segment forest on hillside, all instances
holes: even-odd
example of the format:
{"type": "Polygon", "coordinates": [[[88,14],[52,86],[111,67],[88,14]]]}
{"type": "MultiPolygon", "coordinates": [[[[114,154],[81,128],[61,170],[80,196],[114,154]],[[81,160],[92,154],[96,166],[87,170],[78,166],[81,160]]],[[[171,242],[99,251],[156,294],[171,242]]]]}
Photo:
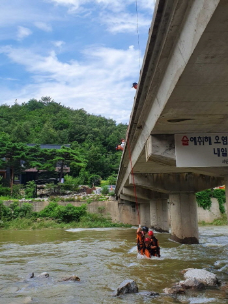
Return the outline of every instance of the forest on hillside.
{"type": "Polygon", "coordinates": [[[72,149],[77,150],[84,159],[84,166],[71,170],[70,175],[81,178],[81,183],[88,183],[91,175],[97,175],[104,179],[117,174],[122,151],[115,150],[116,145],[120,144],[121,138],[125,138],[127,128],[127,124],[117,124],[114,120],[99,116],[89,114],[83,109],[79,109],[75,110],[64,106],[56,102],[49,97],[42,97],[40,100],[32,99],[19,105],[16,103],[11,106],[4,104],[0,106],[0,131],[9,137],[7,138],[13,143],[38,144],[57,144],[59,145],[70,144],[72,149]]]}

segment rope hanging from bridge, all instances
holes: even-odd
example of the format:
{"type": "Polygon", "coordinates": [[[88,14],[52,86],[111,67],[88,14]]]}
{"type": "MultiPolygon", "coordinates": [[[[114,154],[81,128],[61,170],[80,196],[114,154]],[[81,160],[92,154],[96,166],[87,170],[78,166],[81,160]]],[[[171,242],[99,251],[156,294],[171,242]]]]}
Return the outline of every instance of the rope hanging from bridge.
{"type": "MultiPolygon", "coordinates": [[[[128,127],[127,134],[126,139],[127,137],[126,147],[124,148],[128,148],[129,155],[129,159],[131,168],[130,175],[131,173],[133,183],[135,199],[136,208],[137,212],[138,219],[138,223],[140,226],[140,218],[138,202],[136,188],[134,177],[134,174],[132,162],[131,150],[129,142],[128,134],[129,130],[129,125],[128,127]]],[[[139,68],[139,72],[140,70],[141,65],[140,58],[140,50],[139,33],[138,16],[138,5],[137,0],[135,2],[137,22],[136,21],[137,34],[138,44],[139,68]]],[[[133,84],[133,88],[134,86],[137,90],[137,84],[138,83],[134,83],[133,84]],[[136,86],[136,88],[134,85],[135,84],[136,86]]]]}

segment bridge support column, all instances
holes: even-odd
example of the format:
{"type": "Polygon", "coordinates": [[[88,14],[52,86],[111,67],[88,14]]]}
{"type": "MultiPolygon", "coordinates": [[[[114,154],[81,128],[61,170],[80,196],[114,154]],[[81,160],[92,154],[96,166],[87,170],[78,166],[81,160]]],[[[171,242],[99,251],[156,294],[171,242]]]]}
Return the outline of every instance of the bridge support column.
{"type": "Polygon", "coordinates": [[[160,197],[154,198],[151,200],[150,201],[150,227],[156,231],[163,232],[169,232],[168,210],[167,196],[165,196],[161,194],[160,197]]]}
{"type": "Polygon", "coordinates": [[[146,203],[144,204],[139,204],[139,208],[140,220],[140,224],[143,226],[150,226],[150,204],[146,203]]]}
{"type": "Polygon", "coordinates": [[[176,194],[170,194],[169,197],[170,208],[171,222],[171,239],[180,243],[189,244],[198,244],[199,242],[198,226],[197,209],[195,194],[193,193],[180,193],[176,194]]]}

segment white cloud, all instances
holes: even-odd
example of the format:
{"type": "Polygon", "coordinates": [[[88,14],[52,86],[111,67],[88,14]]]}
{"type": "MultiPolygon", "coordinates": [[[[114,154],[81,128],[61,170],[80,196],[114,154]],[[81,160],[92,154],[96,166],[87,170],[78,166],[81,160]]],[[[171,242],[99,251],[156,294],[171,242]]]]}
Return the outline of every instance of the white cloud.
{"type": "Polygon", "coordinates": [[[1,17],[0,20],[0,27],[7,27],[14,26],[22,23],[25,27],[29,24],[34,24],[36,21],[45,23],[54,20],[62,20],[63,16],[53,14],[51,8],[48,9],[44,12],[43,6],[41,4],[42,1],[15,0],[14,0],[0,0],[1,17]]]}
{"type": "Polygon", "coordinates": [[[12,81],[16,81],[19,79],[8,77],[0,77],[0,79],[5,80],[12,81]]]}
{"type": "MultiPolygon", "coordinates": [[[[135,0],[47,0],[54,3],[58,5],[61,5],[66,6],[71,8],[71,12],[73,10],[75,11],[87,4],[97,4],[101,9],[110,11],[117,12],[125,11],[127,6],[132,5],[136,7],[136,3],[135,0]]],[[[138,9],[149,10],[153,11],[154,5],[156,1],[157,0],[140,0],[137,5],[138,9]]]]}
{"type": "Polygon", "coordinates": [[[71,10],[77,10],[80,6],[86,2],[88,1],[85,0],[49,0],[49,1],[54,3],[58,5],[62,5],[66,6],[71,7],[71,10]]]}
{"type": "MultiPolygon", "coordinates": [[[[90,48],[84,51],[84,61],[61,62],[53,50],[46,56],[42,56],[28,50],[22,49],[14,49],[11,47],[0,48],[0,53],[4,53],[12,61],[23,66],[31,74],[33,81],[25,86],[19,91],[10,93],[10,96],[17,96],[18,102],[22,102],[27,101],[33,97],[38,99],[42,96],[50,96],[58,102],[73,108],[83,108],[90,113],[113,118],[118,122],[128,122],[135,92],[131,87],[132,82],[137,81],[133,76],[138,74],[138,65],[135,59],[137,55],[135,50],[131,47],[126,50],[120,50],[108,48],[90,48]]],[[[12,102],[7,93],[2,99],[6,103],[12,102]]]]}
{"type": "Polygon", "coordinates": [[[59,48],[65,44],[65,42],[63,41],[55,41],[51,42],[54,43],[52,44],[59,48]]]}
{"type": "MultiPolygon", "coordinates": [[[[102,22],[107,25],[107,29],[111,32],[115,33],[120,32],[137,32],[137,19],[136,15],[126,14],[128,13],[122,13],[124,14],[112,15],[110,14],[102,17],[102,22]]],[[[140,28],[149,27],[151,23],[151,19],[147,19],[144,17],[140,15],[138,19],[138,28],[140,28]]]]}
{"type": "Polygon", "coordinates": [[[35,22],[34,25],[38,28],[42,30],[47,32],[51,32],[52,31],[52,27],[49,25],[43,22],[35,22]]]}
{"type": "Polygon", "coordinates": [[[18,40],[21,40],[28,36],[32,34],[32,31],[31,30],[27,28],[22,26],[18,26],[17,37],[18,40]]]}
{"type": "Polygon", "coordinates": [[[153,12],[155,6],[156,0],[143,0],[141,1],[138,2],[139,11],[140,9],[141,8],[147,10],[151,10],[149,11],[153,12]]]}

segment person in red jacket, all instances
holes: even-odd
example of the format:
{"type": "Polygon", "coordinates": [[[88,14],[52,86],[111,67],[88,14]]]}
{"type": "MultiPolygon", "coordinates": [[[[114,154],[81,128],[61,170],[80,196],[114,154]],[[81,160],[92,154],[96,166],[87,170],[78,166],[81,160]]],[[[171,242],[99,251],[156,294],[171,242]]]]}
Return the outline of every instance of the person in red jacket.
{"type": "Polygon", "coordinates": [[[151,255],[151,256],[155,256],[160,257],[160,250],[159,243],[157,239],[154,235],[153,231],[149,231],[148,233],[148,237],[150,240],[150,241],[147,247],[146,247],[149,251],[151,255]]]}

